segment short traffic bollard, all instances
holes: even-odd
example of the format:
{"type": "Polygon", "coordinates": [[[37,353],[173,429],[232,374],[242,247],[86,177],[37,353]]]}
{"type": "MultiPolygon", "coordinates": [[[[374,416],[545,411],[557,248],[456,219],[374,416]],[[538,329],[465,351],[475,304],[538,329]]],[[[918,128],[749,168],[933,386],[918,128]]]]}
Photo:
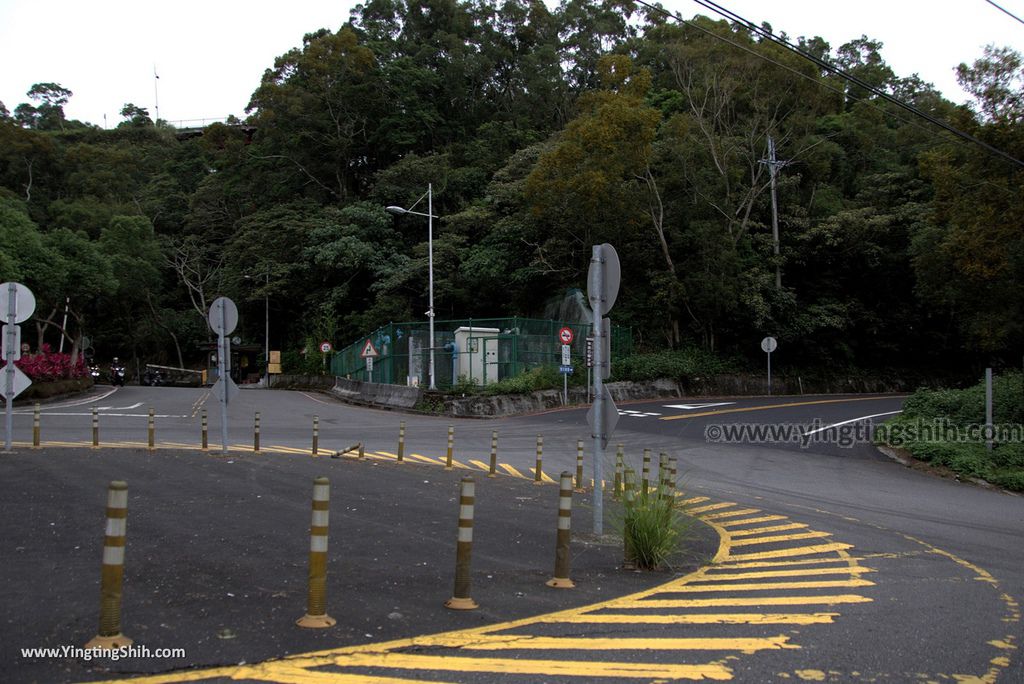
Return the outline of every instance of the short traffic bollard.
{"type": "Polygon", "coordinates": [[[208,451],[209,447],[208,442],[208,421],[206,409],[202,409],[201,416],[201,449],[204,451],[208,451]]]}
{"type": "Polygon", "coordinates": [[[365,455],[364,446],[362,442],[360,442],[358,446],[358,459],[364,459],[365,455]]]}
{"type": "Polygon", "coordinates": [[[326,628],[336,624],[336,620],[326,614],[326,594],[327,556],[329,521],[329,501],[330,487],[328,478],[322,476],[315,478],[312,505],[312,515],[310,531],[310,544],[308,578],[307,613],[295,623],[299,626],[307,628],[326,628]]]}
{"type": "Polygon", "coordinates": [[[583,472],[583,440],[577,440],[576,476],[576,491],[584,491],[583,472]]]}
{"type": "Polygon", "coordinates": [[[150,406],[148,413],[148,449],[151,451],[155,450],[155,409],[150,406]]]}
{"type": "Polygon", "coordinates": [[[624,445],[620,442],[617,446],[614,475],[613,497],[616,501],[621,498],[622,488],[622,479],[624,464],[624,445]]]}
{"type": "Polygon", "coordinates": [[[651,453],[650,449],[644,449],[643,454],[642,477],[642,486],[641,490],[642,496],[646,497],[649,490],[650,476],[651,453]]]}
{"type": "Polygon", "coordinates": [[[460,511],[459,516],[454,588],[453,597],[444,603],[445,607],[455,610],[466,610],[475,609],[479,605],[470,597],[471,583],[471,562],[475,497],[475,480],[470,476],[462,477],[460,491],[460,511]]]}
{"type": "Polygon", "coordinates": [[[669,496],[670,499],[674,499],[675,495],[677,471],[677,460],[674,456],[668,459],[668,474],[669,496]]]}
{"type": "Polygon", "coordinates": [[[572,498],[572,475],[568,472],[563,472],[560,477],[559,508],[558,513],[554,575],[546,584],[551,587],[558,588],[573,588],[576,584],[569,578],[570,570],[571,516],[572,498]]]}
{"type": "Polygon", "coordinates": [[[668,458],[667,454],[663,453],[661,455],[661,461],[659,465],[659,476],[658,499],[667,499],[670,493],[669,478],[669,471],[668,458]]]}
{"type": "Polygon", "coordinates": [[[92,411],[92,448],[99,448],[99,421],[97,408],[93,406],[92,411]]]}
{"type": "Polygon", "coordinates": [[[253,451],[257,453],[260,451],[260,412],[256,410],[254,417],[254,432],[253,451]]]}
{"type": "Polygon", "coordinates": [[[447,471],[453,469],[453,455],[454,433],[454,425],[448,425],[447,440],[446,463],[445,467],[447,471]]]}
{"type": "Polygon", "coordinates": [[[130,646],[134,641],[121,633],[121,610],[126,534],[127,508],[127,484],[123,481],[112,481],[108,487],[105,533],[101,577],[101,599],[99,629],[98,634],[85,645],[86,649],[97,648],[113,649],[130,646]]]}
{"type": "Polygon", "coordinates": [[[33,427],[33,448],[37,449],[40,448],[40,404],[36,403],[34,408],[33,427]]]}
{"type": "Polygon", "coordinates": [[[492,435],[490,456],[488,477],[492,478],[496,477],[497,455],[498,431],[492,431],[492,435]]]}
{"type": "Polygon", "coordinates": [[[406,426],[405,421],[400,421],[400,423],[397,456],[397,460],[400,464],[404,461],[405,435],[406,426]]]}
{"type": "Polygon", "coordinates": [[[319,425],[319,418],[315,415],[313,418],[313,423],[312,444],[311,453],[314,457],[318,456],[318,447],[319,425]]]}
{"type": "MultiPolygon", "coordinates": [[[[624,475],[624,497],[626,512],[632,511],[636,500],[635,481],[635,471],[631,468],[626,468],[624,475]]],[[[633,536],[628,522],[626,522],[623,529],[624,552],[623,569],[636,569],[636,561],[632,541],[633,536]]]]}
{"type": "Polygon", "coordinates": [[[542,435],[537,435],[536,446],[536,456],[534,480],[534,484],[537,485],[543,484],[542,479],[543,444],[543,439],[542,435]]]}

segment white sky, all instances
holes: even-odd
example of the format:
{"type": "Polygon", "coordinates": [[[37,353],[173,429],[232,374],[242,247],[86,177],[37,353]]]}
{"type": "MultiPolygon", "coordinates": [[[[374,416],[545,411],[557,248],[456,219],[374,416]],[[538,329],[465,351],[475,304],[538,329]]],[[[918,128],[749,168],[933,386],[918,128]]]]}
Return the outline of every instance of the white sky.
{"type": "MultiPolygon", "coordinates": [[[[241,116],[265,69],[272,66],[274,58],[301,44],[303,34],[325,27],[336,31],[348,18],[352,0],[287,0],[283,2],[240,2],[181,0],[169,3],[116,0],[0,0],[0,99],[12,113],[34,82],[56,82],[75,92],[65,110],[68,117],[100,125],[116,126],[122,105],[130,101],[155,113],[158,95],[160,117],[172,122],[241,116]],[[160,77],[158,92],[154,87],[154,66],[160,77]]],[[[984,44],[1008,45],[1024,52],[1024,26],[983,0],[858,0],[852,3],[821,0],[718,0],[721,5],[754,22],[768,21],[776,32],[786,31],[790,37],[821,35],[835,47],[864,34],[884,42],[883,57],[900,77],[917,73],[957,103],[967,100],[952,76],[955,65],[979,58],[984,44]]],[[[688,0],[663,0],[664,6],[689,18],[699,12],[715,16],[688,0]]],[[[1001,6],[1024,19],[1024,0],[997,0],[1001,6]]]]}

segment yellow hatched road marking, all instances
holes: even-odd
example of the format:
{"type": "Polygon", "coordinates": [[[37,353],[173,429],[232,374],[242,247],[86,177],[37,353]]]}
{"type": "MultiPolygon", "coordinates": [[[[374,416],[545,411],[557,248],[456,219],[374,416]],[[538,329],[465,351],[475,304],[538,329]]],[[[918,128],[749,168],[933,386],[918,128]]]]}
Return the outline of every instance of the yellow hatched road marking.
{"type": "Polygon", "coordinates": [[[673,593],[696,593],[730,591],[752,591],[786,589],[805,589],[858,587],[875,586],[872,581],[857,578],[848,580],[832,580],[797,582],[777,582],[742,584],[738,583],[718,584],[690,584],[670,590],[673,593]]]}
{"type": "Polygon", "coordinates": [[[727,508],[731,508],[735,506],[735,503],[727,502],[723,502],[694,507],[687,507],[685,513],[692,515],[697,515],[705,512],[727,508]]]}
{"type": "MultiPolygon", "coordinates": [[[[331,664],[342,667],[379,667],[384,668],[531,675],[545,675],[553,677],[586,677],[591,678],[610,677],[648,679],[699,679],[727,680],[732,678],[730,669],[718,663],[696,664],[647,663],[529,659],[471,658],[399,653],[355,653],[331,658],[326,663],[319,660],[313,662],[297,661],[308,666],[331,664]]],[[[333,676],[333,672],[307,672],[309,682],[334,682],[334,679],[317,679],[318,674],[333,676]]]]}
{"type": "Polygon", "coordinates": [[[864,573],[876,572],[872,569],[861,566],[848,566],[844,567],[824,568],[811,568],[791,570],[778,570],[735,573],[716,573],[705,575],[705,579],[714,581],[723,580],[763,579],[770,578],[828,575],[843,574],[858,575],[864,573]]]}
{"type": "Polygon", "coordinates": [[[831,623],[838,613],[720,613],[663,615],[628,614],[585,614],[550,621],[552,622],[578,624],[714,624],[798,624],[802,625],[831,623]]]}
{"type": "Polygon", "coordinates": [[[727,562],[707,568],[707,576],[711,576],[711,573],[722,570],[730,570],[752,568],[783,567],[799,566],[842,563],[844,568],[864,558],[848,556],[847,557],[825,558],[812,558],[796,560],[761,561],[731,563],[727,562]]]}
{"type": "MultiPolygon", "coordinates": [[[[373,676],[364,674],[314,671],[308,670],[289,661],[271,661],[261,665],[251,666],[244,666],[232,673],[232,679],[272,681],[289,684],[447,684],[444,680],[426,679],[407,679],[390,676],[373,676]]],[[[153,681],[146,679],[147,683],[153,681]]]]}
{"type": "Polygon", "coordinates": [[[796,649],[801,647],[789,643],[789,637],[785,635],[766,637],[741,637],[735,638],[719,637],[641,638],[582,638],[521,635],[463,634],[460,633],[412,638],[413,645],[421,647],[445,647],[469,650],[673,650],[725,650],[752,653],[763,650],[796,649]]]}
{"type": "Polygon", "coordinates": [[[473,459],[469,459],[469,463],[477,468],[477,469],[485,471],[489,471],[489,465],[484,463],[481,461],[473,459]]]}
{"type": "Polygon", "coordinates": [[[686,499],[681,500],[680,503],[685,506],[686,506],[711,500],[706,496],[697,496],[686,499]]]}
{"type": "Polygon", "coordinates": [[[503,463],[499,463],[498,466],[503,469],[509,474],[515,477],[522,478],[526,479],[523,474],[510,464],[503,463]]]}
{"type": "Polygon", "coordinates": [[[728,557],[733,561],[742,561],[772,558],[780,558],[807,555],[813,555],[837,551],[841,551],[852,548],[852,545],[838,542],[829,544],[799,547],[747,554],[733,554],[728,557]]]}
{"type": "Polygon", "coordinates": [[[556,484],[558,483],[545,473],[546,472],[541,471],[541,473],[542,481],[549,483],[556,484]]]}
{"type": "Polygon", "coordinates": [[[411,453],[409,457],[417,460],[434,465],[445,465],[445,462],[435,458],[425,456],[415,453],[411,453]]]}
{"type": "Polygon", "coordinates": [[[797,534],[745,538],[738,540],[733,540],[732,545],[734,547],[746,546],[759,544],[772,543],[829,537],[832,536],[829,532],[811,531],[797,534]]]}
{"type": "Polygon", "coordinates": [[[729,518],[751,514],[760,512],[759,509],[737,509],[737,510],[706,515],[700,517],[705,520],[717,520],[725,518],[729,518]]]}
{"type": "Polygon", "coordinates": [[[763,527],[746,529],[742,530],[730,531],[730,535],[734,538],[738,537],[747,536],[798,529],[806,529],[808,525],[800,523],[791,523],[789,524],[763,527]]]}
{"type": "Polygon", "coordinates": [[[728,527],[765,522],[788,520],[785,516],[777,515],[768,515],[749,519],[719,522],[718,524],[724,527],[728,527]]]}
{"type": "Polygon", "coordinates": [[[743,597],[704,599],[647,599],[610,602],[608,607],[617,608],[655,608],[662,609],[749,606],[813,605],[833,605],[872,602],[872,599],[856,594],[847,594],[843,595],[805,596],[743,597]]]}

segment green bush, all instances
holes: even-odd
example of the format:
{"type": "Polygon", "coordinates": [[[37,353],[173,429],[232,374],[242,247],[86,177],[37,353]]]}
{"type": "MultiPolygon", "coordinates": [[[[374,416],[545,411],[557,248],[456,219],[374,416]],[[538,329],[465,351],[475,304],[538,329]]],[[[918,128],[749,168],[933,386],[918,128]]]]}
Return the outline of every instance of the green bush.
{"type": "Polygon", "coordinates": [[[563,382],[562,377],[556,368],[545,366],[535,368],[511,378],[507,378],[498,382],[490,384],[482,388],[483,392],[490,395],[507,394],[523,394],[541,390],[553,389],[562,387],[563,382]]]}
{"type": "Polygon", "coordinates": [[[698,348],[691,348],[680,350],[635,355],[616,361],[612,366],[612,380],[637,382],[664,379],[680,381],[695,377],[712,375],[732,371],[734,366],[712,353],[698,348]]]}
{"type": "Polygon", "coordinates": [[[621,520],[617,523],[624,540],[627,559],[635,563],[638,569],[655,570],[667,565],[674,556],[681,552],[681,544],[686,539],[691,519],[679,512],[675,505],[675,497],[660,497],[655,487],[646,493],[640,488],[632,499],[624,497],[621,520]]]}

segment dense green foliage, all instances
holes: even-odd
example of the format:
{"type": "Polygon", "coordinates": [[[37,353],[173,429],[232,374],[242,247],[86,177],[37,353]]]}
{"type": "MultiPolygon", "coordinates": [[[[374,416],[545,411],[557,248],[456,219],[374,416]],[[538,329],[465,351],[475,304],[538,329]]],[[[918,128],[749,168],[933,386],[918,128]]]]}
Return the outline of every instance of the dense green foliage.
{"type": "MultiPolygon", "coordinates": [[[[66,305],[73,354],[87,334],[100,356],[189,365],[202,358],[197,345],[210,337],[202,314],[217,295],[230,295],[242,308],[240,334],[248,344],[262,343],[264,302],[270,304],[271,347],[285,352],[286,368],[317,365],[299,350],[324,339],[340,348],[390,320],[411,320],[427,309],[427,230],[422,217],[388,215],[385,205],[411,206],[433,184],[435,300],[438,317],[542,316],[545,303],[585,284],[591,244],[610,241],[622,257],[623,287],[613,315],[616,324],[631,326],[640,351],[699,349],[726,357],[754,355],[765,333],[780,339],[777,363],[808,367],[941,367],[952,354],[1015,359],[1024,343],[1024,243],[1020,170],[1012,163],[935,130],[740,27],[699,17],[687,26],[616,0],[566,0],[555,10],[536,0],[368,0],[337,30],[317,29],[269,66],[248,107],[248,119],[213,125],[191,138],[128,102],[116,129],[105,130],[66,119],[62,108],[74,94],[55,83],[38,83],[12,112],[0,105],[0,278],[29,284],[39,300],[32,346],[57,342],[66,305]],[[767,144],[770,135],[786,164],[777,181],[782,254],[773,254],[767,144]]],[[[884,63],[880,44],[863,36],[835,49],[813,36],[802,45],[876,86],[1016,157],[1024,156],[1021,57],[992,47],[973,65],[961,65],[960,78],[978,97],[978,112],[955,106],[914,76],[900,78],[884,63]]],[[[683,375],[716,366],[707,356],[685,351],[683,357],[640,357],[616,376],[683,375]]]]}
{"type": "Polygon", "coordinates": [[[996,427],[993,450],[989,451],[985,444],[984,435],[976,430],[985,424],[985,381],[961,390],[920,390],[906,400],[903,413],[879,428],[876,438],[881,442],[904,448],[917,458],[949,469],[964,476],[981,479],[1012,490],[1024,491],[1024,375],[1018,371],[997,375],[993,380],[993,423],[996,427]]]}

